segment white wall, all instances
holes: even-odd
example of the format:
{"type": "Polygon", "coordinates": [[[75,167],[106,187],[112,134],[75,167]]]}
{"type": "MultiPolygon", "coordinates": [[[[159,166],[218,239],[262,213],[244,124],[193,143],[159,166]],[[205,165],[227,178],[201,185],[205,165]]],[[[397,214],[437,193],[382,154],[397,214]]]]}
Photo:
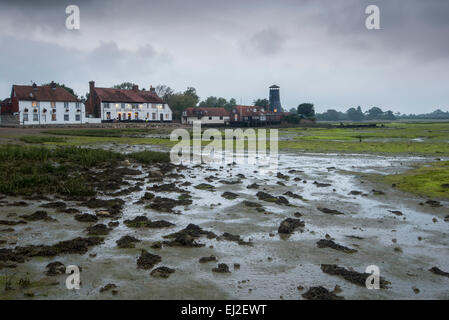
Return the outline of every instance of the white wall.
{"type": "Polygon", "coordinates": [[[210,117],[211,118],[210,120],[208,116],[201,117],[201,119],[198,119],[198,117],[187,117],[186,120],[184,116],[183,115],[182,121],[183,123],[192,124],[194,120],[195,121],[199,121],[204,124],[224,124],[225,122],[229,122],[230,119],[229,116],[223,116],[221,120],[219,116],[214,116],[210,117]]]}
{"type": "Polygon", "coordinates": [[[122,103],[109,102],[109,108],[107,107],[107,103],[103,102],[101,104],[101,120],[118,120],[121,113],[121,120],[128,120],[128,113],[131,113],[131,120],[159,121],[162,114],[163,121],[172,121],[172,112],[168,105],[169,104],[158,104],[146,103],[136,104],[138,108],[133,108],[132,104],[125,103],[122,109],[122,103]],[[138,119],[135,119],[135,115],[136,111],[138,114],[138,119]],[[109,119],[108,117],[108,113],[110,113],[109,119]]]}
{"type": "Polygon", "coordinates": [[[28,125],[63,124],[70,124],[85,123],[86,118],[85,107],[83,103],[79,102],[78,105],[78,109],[76,102],[68,102],[68,107],[66,108],[63,102],[55,102],[55,107],[51,107],[51,102],[47,101],[37,101],[37,106],[33,106],[31,101],[19,100],[19,116],[20,124],[28,125]],[[56,112],[56,116],[55,120],[52,120],[52,116],[54,109],[56,112]],[[24,121],[24,113],[28,114],[28,121],[24,121]],[[64,120],[66,115],[68,115],[68,120],[64,120]],[[77,114],[79,117],[78,121],[76,118],[77,114]],[[28,108],[28,112],[24,111],[28,108]]]}

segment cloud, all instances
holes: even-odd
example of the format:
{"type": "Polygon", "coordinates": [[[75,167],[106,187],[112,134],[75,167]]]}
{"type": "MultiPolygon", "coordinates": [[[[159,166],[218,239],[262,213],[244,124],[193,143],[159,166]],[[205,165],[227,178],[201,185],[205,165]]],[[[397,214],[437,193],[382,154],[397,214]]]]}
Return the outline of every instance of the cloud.
{"type": "Polygon", "coordinates": [[[243,44],[244,49],[250,49],[253,53],[271,56],[281,51],[283,45],[285,40],[283,36],[274,28],[267,28],[258,32],[251,36],[249,40],[245,41],[243,44]]]}
{"type": "Polygon", "coordinates": [[[67,82],[82,92],[87,90],[87,81],[96,80],[99,85],[109,86],[122,81],[141,82],[146,86],[163,82],[179,91],[194,85],[202,98],[211,95],[237,98],[240,103],[251,103],[254,99],[267,97],[267,87],[273,83],[281,84],[281,99],[286,107],[295,106],[304,101],[313,101],[318,110],[326,108],[346,109],[350,106],[391,106],[402,112],[421,111],[436,106],[449,107],[449,94],[442,84],[449,82],[449,1],[445,0],[333,0],[244,0],[151,0],[108,1],[78,0],[8,1],[0,0],[0,45],[2,49],[0,64],[0,97],[9,94],[11,82],[26,83],[31,80],[67,82]],[[75,32],[65,29],[65,7],[70,4],[78,4],[81,12],[81,30],[75,32]],[[370,4],[379,5],[381,15],[381,30],[366,30],[365,25],[365,7],[370,4]]]}

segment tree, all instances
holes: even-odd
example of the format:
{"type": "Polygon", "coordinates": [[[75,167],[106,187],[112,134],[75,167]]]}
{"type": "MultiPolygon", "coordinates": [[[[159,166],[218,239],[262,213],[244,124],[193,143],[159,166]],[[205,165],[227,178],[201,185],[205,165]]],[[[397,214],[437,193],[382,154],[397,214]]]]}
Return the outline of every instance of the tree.
{"type": "Polygon", "coordinates": [[[296,108],[292,108],[288,111],[292,114],[297,114],[297,109],[296,108]]]}
{"type": "Polygon", "coordinates": [[[213,96],[209,96],[211,97],[208,97],[204,100],[200,102],[198,106],[201,107],[217,107],[224,108],[228,111],[232,109],[232,107],[236,105],[236,100],[233,98],[230,99],[229,102],[224,98],[220,97],[218,98],[213,96]]]}
{"type": "Polygon", "coordinates": [[[349,120],[354,121],[361,121],[364,119],[364,115],[360,107],[360,105],[357,109],[353,108],[348,109],[347,112],[346,112],[349,119],[349,120]]]}
{"type": "Polygon", "coordinates": [[[314,105],[310,103],[301,103],[297,108],[297,114],[304,118],[311,118],[315,117],[315,114],[314,105]]]}
{"type": "Polygon", "coordinates": [[[269,108],[269,103],[268,99],[257,99],[253,101],[254,106],[259,106],[264,108],[267,109],[269,108]]]}
{"type": "Polygon", "coordinates": [[[320,120],[329,121],[337,121],[342,120],[343,116],[342,118],[341,113],[334,109],[328,109],[327,111],[323,113],[318,116],[317,114],[317,116],[320,120]]]}
{"type": "Polygon", "coordinates": [[[130,82],[124,82],[120,84],[118,84],[113,86],[113,88],[118,89],[120,89],[131,90],[135,84],[130,82]]]}
{"type": "Polygon", "coordinates": [[[381,108],[375,107],[373,107],[367,111],[366,118],[370,120],[378,119],[382,119],[384,114],[384,113],[381,108]]]}
{"type": "Polygon", "coordinates": [[[157,85],[155,88],[157,95],[165,101],[168,101],[169,97],[174,94],[174,90],[168,86],[166,85],[157,85]]]}
{"type": "Polygon", "coordinates": [[[66,90],[73,95],[78,98],[80,97],[75,93],[73,89],[69,87],[64,84],[62,84],[55,82],[50,82],[52,83],[42,84],[42,86],[50,86],[55,85],[57,87],[62,88],[66,90]]]}
{"type": "Polygon", "coordinates": [[[190,107],[195,107],[199,100],[199,98],[194,87],[188,87],[187,90],[182,93],[177,93],[173,94],[168,98],[167,102],[171,109],[173,113],[173,119],[180,119],[183,111],[190,107]]]}

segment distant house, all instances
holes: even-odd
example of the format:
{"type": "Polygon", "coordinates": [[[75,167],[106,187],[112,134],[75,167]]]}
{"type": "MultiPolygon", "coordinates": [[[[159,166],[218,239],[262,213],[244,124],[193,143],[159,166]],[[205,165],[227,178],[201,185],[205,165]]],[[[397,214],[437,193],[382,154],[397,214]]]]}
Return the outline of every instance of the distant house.
{"type": "Polygon", "coordinates": [[[269,124],[280,123],[281,118],[280,114],[275,112],[267,111],[262,107],[258,106],[251,106],[237,105],[232,108],[231,113],[231,117],[230,121],[232,125],[260,126],[269,124]]]}
{"type": "Polygon", "coordinates": [[[49,86],[38,86],[34,83],[32,86],[22,85],[13,85],[10,98],[2,102],[1,110],[2,116],[2,125],[3,123],[3,118],[10,117],[14,119],[15,124],[28,125],[65,124],[84,123],[85,117],[84,104],[76,97],[65,89],[57,86],[53,81],[49,86]]]}
{"type": "Polygon", "coordinates": [[[95,81],[89,81],[89,96],[86,105],[87,112],[98,118],[103,122],[123,121],[128,122],[172,122],[172,112],[170,108],[156,93],[155,89],[150,86],[150,90],[140,90],[136,84],[131,90],[95,87],[95,81]]]}
{"type": "Polygon", "coordinates": [[[230,113],[223,108],[215,107],[190,107],[183,111],[181,120],[183,124],[191,124],[195,121],[201,121],[202,124],[209,125],[224,125],[229,124],[230,118],[230,113]]]}

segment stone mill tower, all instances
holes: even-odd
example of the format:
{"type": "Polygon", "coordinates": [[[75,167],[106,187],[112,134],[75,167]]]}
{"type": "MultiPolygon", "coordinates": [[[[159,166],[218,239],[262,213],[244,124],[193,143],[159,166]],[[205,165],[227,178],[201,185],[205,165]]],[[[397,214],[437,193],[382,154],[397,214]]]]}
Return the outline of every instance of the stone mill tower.
{"type": "Polygon", "coordinates": [[[282,112],[282,109],[280,101],[280,87],[276,85],[273,85],[269,87],[269,110],[272,112],[282,112]]]}

